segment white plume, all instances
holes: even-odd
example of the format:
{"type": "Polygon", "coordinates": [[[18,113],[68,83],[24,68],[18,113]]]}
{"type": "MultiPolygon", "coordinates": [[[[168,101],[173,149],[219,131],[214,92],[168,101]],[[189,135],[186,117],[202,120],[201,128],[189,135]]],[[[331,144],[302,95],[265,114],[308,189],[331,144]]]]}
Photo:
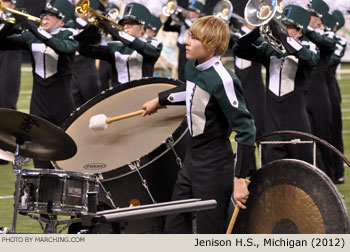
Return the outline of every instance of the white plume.
{"type": "Polygon", "coordinates": [[[332,11],[335,10],[336,6],[335,2],[337,1],[333,0],[322,0],[328,5],[329,9],[329,13],[330,13],[334,12],[332,11]]]}
{"type": "Polygon", "coordinates": [[[120,0],[108,0],[108,4],[109,3],[113,4],[117,6],[120,4],[120,0]]]}
{"type": "Polygon", "coordinates": [[[310,4],[311,0],[283,0],[283,4],[284,6],[291,5],[296,5],[301,7],[305,9],[308,9],[308,5],[310,4]]]}
{"type": "Polygon", "coordinates": [[[155,1],[147,0],[122,0],[118,2],[127,5],[125,4],[134,3],[138,3],[143,5],[154,15],[159,17],[161,14],[162,7],[169,1],[165,0],[159,0],[155,1]]]}
{"type": "MultiPolygon", "coordinates": [[[[332,1],[332,4],[333,10],[337,10],[343,13],[343,14],[347,14],[347,11],[350,11],[350,1],[348,0],[334,0],[336,1],[332,1]]],[[[331,5],[329,5],[330,7],[331,9],[331,5]]]]}

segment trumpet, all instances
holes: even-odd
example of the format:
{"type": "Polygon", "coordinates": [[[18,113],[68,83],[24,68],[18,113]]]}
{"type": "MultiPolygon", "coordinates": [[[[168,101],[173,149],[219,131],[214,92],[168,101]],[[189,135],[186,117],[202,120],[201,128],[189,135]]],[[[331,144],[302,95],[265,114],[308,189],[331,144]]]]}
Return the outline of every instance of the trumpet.
{"type": "MultiPolygon", "coordinates": [[[[90,8],[90,4],[89,0],[79,0],[76,4],[75,8],[75,12],[79,14],[81,14],[87,17],[88,17],[88,22],[104,30],[104,28],[99,24],[99,20],[106,20],[111,23],[111,25],[115,27],[120,30],[123,30],[123,27],[111,19],[101,14],[94,10],[95,9],[90,8]]],[[[105,31],[103,32],[107,34],[107,32],[105,31]]]]}
{"type": "Polygon", "coordinates": [[[185,9],[177,5],[177,1],[175,0],[168,0],[168,3],[162,7],[162,14],[166,17],[173,16],[171,15],[176,15],[180,13],[182,13],[182,14],[185,18],[189,17],[188,11],[185,9]]]}
{"type": "Polygon", "coordinates": [[[16,19],[13,17],[7,17],[3,16],[4,13],[8,13],[20,15],[27,17],[30,20],[35,21],[40,23],[41,22],[41,18],[36,17],[25,13],[21,11],[19,11],[9,8],[3,7],[3,3],[2,0],[0,0],[0,5],[1,19],[9,23],[17,23],[16,19]]]}
{"type": "Polygon", "coordinates": [[[268,43],[278,52],[284,54],[286,51],[281,43],[278,39],[274,37],[268,25],[270,21],[271,22],[276,22],[282,30],[283,29],[287,34],[287,28],[278,20],[281,18],[283,11],[283,5],[282,0],[249,0],[246,5],[244,12],[245,16],[245,19],[247,23],[254,26],[259,27],[261,36],[264,40],[268,43]]]}

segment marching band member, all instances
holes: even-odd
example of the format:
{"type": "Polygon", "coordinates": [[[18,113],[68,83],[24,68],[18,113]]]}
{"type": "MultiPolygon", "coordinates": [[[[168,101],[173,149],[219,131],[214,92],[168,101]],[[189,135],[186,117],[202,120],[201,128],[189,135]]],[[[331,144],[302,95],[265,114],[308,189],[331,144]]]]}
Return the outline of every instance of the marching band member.
{"type": "MultiPolygon", "coordinates": [[[[117,83],[117,76],[113,74],[113,67],[109,62],[102,60],[100,60],[98,66],[98,72],[100,84],[100,90],[102,91],[110,88],[112,82],[113,83],[117,83]]],[[[111,19],[115,21],[116,22],[118,22],[119,14],[119,8],[115,5],[112,3],[108,3],[107,7],[105,8],[105,12],[107,16],[109,12],[113,10],[118,11],[118,16],[108,17],[111,19]]],[[[101,39],[100,44],[103,45],[108,45],[106,44],[112,41],[113,41],[111,35],[109,34],[101,34],[101,39]]]]}
{"type": "MultiPolygon", "coordinates": [[[[150,18],[148,25],[146,29],[145,36],[146,40],[149,42],[160,51],[162,51],[163,45],[163,43],[159,40],[156,39],[158,32],[162,25],[160,18],[153,15],[151,15],[150,18]]],[[[153,66],[152,73],[154,72],[154,64],[153,66]]]]}
{"type": "MultiPolygon", "coordinates": [[[[331,142],[332,116],[332,110],[327,83],[327,75],[328,65],[331,56],[334,52],[336,44],[336,41],[334,37],[334,32],[330,31],[325,32],[324,27],[322,23],[328,14],[329,8],[327,4],[321,0],[313,0],[309,6],[309,10],[311,17],[309,25],[306,34],[311,41],[316,44],[320,51],[320,61],[314,69],[310,77],[310,83],[307,94],[307,106],[312,130],[312,134],[328,142],[331,142]]],[[[327,148],[323,146],[319,146],[317,161],[317,166],[321,169],[334,181],[335,177],[333,167],[333,157],[331,151],[327,148]]]]}
{"type": "Polygon", "coordinates": [[[183,13],[179,12],[177,15],[181,22],[181,24],[173,24],[173,19],[171,14],[164,24],[163,30],[170,32],[177,32],[178,34],[177,44],[179,49],[178,58],[178,79],[185,82],[184,71],[187,60],[186,57],[186,53],[185,49],[186,45],[185,43],[187,39],[188,30],[192,23],[197,19],[203,15],[204,5],[205,7],[205,1],[201,0],[190,0],[188,7],[189,18],[184,17],[183,13]]]}
{"type": "MultiPolygon", "coordinates": [[[[346,39],[338,34],[335,34],[335,38],[337,42],[335,51],[331,56],[328,66],[327,77],[327,81],[331,104],[332,106],[332,139],[331,144],[335,147],[341,152],[344,153],[344,150],[342,134],[342,123],[341,100],[341,95],[339,85],[336,76],[336,71],[340,62],[341,58],[344,56],[346,48],[346,39]]],[[[336,154],[332,153],[333,155],[333,165],[335,180],[335,184],[340,184],[344,183],[344,163],[336,154]]],[[[346,9],[341,9],[341,2],[346,2],[340,0],[334,3],[335,8],[339,8],[339,10],[333,10],[331,14],[335,19],[336,22],[333,29],[335,33],[344,26],[345,20],[342,12],[346,13],[346,9]]]]}
{"type": "Polygon", "coordinates": [[[143,5],[136,3],[130,3],[125,7],[123,16],[119,23],[123,28],[124,31],[115,28],[106,20],[100,21],[100,24],[111,34],[114,41],[109,43],[105,46],[101,45],[93,45],[89,43],[92,37],[96,36],[97,32],[97,28],[92,26],[86,29],[76,36],[75,39],[80,42],[80,46],[79,53],[85,56],[106,61],[113,65],[113,74],[118,75],[118,83],[111,83],[114,85],[125,83],[134,80],[153,75],[154,65],[160,55],[160,49],[156,47],[150,42],[145,41],[143,37],[146,23],[151,15],[148,9],[143,5]]]}
{"type": "MultiPolygon", "coordinates": [[[[79,107],[92,98],[100,93],[100,86],[98,73],[94,59],[88,58],[81,55],[77,51],[75,55],[72,67],[72,82],[71,86],[74,103],[76,107],[79,107]]],[[[77,30],[77,33],[87,25],[91,25],[87,22],[87,18],[82,14],[76,14],[77,16],[72,19],[67,25],[67,27],[77,30]]],[[[105,7],[97,0],[90,0],[90,8],[96,10],[100,8],[102,9],[105,7]]]]}
{"type": "MultiPolygon", "coordinates": [[[[222,64],[220,57],[226,52],[229,41],[229,30],[227,24],[219,18],[212,16],[206,16],[196,20],[189,29],[189,37],[186,42],[186,56],[188,60],[185,70],[186,84],[160,93],[157,98],[145,103],[142,107],[145,111],[143,115],[150,115],[158,111],[161,105],[175,105],[186,104],[187,110],[187,122],[191,138],[182,169],[179,172],[173,193],[172,200],[188,199],[190,198],[213,199],[217,200],[217,208],[210,210],[198,212],[198,233],[224,233],[227,219],[227,211],[232,191],[232,179],[234,175],[234,197],[239,207],[243,208],[249,194],[245,181],[247,170],[254,154],[255,128],[253,120],[245,105],[240,82],[233,72],[222,64]],[[236,132],[236,140],[238,144],[235,162],[229,137],[232,131],[236,132]],[[234,173],[234,163],[236,165],[234,173]]],[[[189,214],[168,215],[165,226],[165,233],[191,233],[192,221],[189,214]]]]}
{"type": "MultiPolygon", "coordinates": [[[[0,47],[2,50],[15,49],[25,49],[30,50],[32,54],[33,76],[33,87],[30,108],[30,113],[45,119],[59,126],[61,125],[74,109],[74,105],[71,92],[71,68],[74,55],[79,43],[72,38],[73,34],[71,30],[63,28],[64,25],[74,13],[74,8],[71,3],[66,0],[55,0],[47,4],[45,9],[42,12],[42,26],[40,27],[34,22],[22,15],[14,14],[17,21],[28,30],[19,35],[9,35],[13,26],[7,25],[0,31],[0,47]]],[[[52,168],[51,162],[34,160],[35,167],[40,168],[52,168]]]]}
{"type": "MultiPolygon", "coordinates": [[[[261,62],[265,67],[267,71],[266,80],[266,132],[270,132],[284,130],[292,130],[311,133],[311,129],[309,120],[306,109],[305,93],[308,85],[309,79],[312,69],[317,63],[319,59],[319,53],[315,45],[309,41],[305,35],[307,26],[310,19],[309,13],[302,7],[295,5],[287,5],[284,9],[281,21],[286,27],[288,33],[282,31],[278,24],[271,20],[269,24],[273,34],[282,44],[286,52],[279,52],[268,43],[260,39],[260,33],[259,28],[255,29],[238,40],[234,47],[234,54],[241,58],[261,62]]],[[[286,158],[294,158],[306,161],[312,164],[312,146],[304,144],[298,146],[287,144],[275,144],[266,146],[263,161],[268,162],[279,159],[286,158]]],[[[288,140],[281,137],[275,137],[274,140],[288,140]]]]}

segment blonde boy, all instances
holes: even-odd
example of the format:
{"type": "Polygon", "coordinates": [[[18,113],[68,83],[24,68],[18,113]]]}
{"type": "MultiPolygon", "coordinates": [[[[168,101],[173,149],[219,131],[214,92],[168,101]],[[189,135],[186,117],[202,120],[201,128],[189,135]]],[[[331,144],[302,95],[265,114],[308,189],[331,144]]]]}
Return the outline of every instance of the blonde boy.
{"type": "MultiPolygon", "coordinates": [[[[178,175],[173,194],[173,200],[188,199],[188,198],[215,199],[218,205],[215,209],[198,212],[198,233],[224,233],[227,219],[227,210],[232,192],[233,176],[234,178],[234,197],[238,205],[243,209],[249,193],[245,184],[244,179],[247,173],[247,169],[254,153],[255,126],[252,118],[245,105],[240,82],[233,72],[222,64],[220,58],[225,52],[228,46],[229,38],[229,30],[227,25],[220,19],[213,16],[206,16],[195,21],[189,29],[189,38],[186,42],[186,56],[188,60],[185,70],[186,83],[173,89],[160,93],[157,98],[145,103],[142,107],[145,111],[143,115],[150,115],[156,112],[161,105],[173,105],[186,104],[188,126],[191,137],[184,164],[178,175]],[[232,131],[236,132],[235,140],[237,144],[236,163],[229,138],[232,131]]],[[[191,233],[191,221],[190,216],[183,214],[167,216],[164,233],[191,233]]]]}

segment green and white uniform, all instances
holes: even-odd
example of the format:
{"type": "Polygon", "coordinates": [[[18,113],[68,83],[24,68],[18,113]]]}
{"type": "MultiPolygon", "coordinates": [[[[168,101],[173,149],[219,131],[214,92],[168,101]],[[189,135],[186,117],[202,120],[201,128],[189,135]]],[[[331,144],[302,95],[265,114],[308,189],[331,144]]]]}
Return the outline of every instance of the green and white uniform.
{"type": "Polygon", "coordinates": [[[143,38],[139,39],[119,30],[121,41],[116,41],[110,42],[106,45],[94,45],[82,44],[79,50],[80,54],[87,57],[108,61],[113,67],[113,74],[118,75],[118,83],[112,83],[112,85],[120,84],[139,79],[152,76],[155,62],[158,60],[161,51],[161,47],[159,47],[159,43],[155,43],[154,40],[148,42],[143,38]]]}
{"type": "MultiPolygon", "coordinates": [[[[246,106],[243,96],[240,82],[233,72],[224,66],[218,57],[214,57],[203,64],[196,65],[194,60],[188,61],[185,70],[186,84],[159,94],[160,105],[173,105],[186,104],[187,122],[191,137],[190,144],[186,154],[183,168],[180,170],[173,194],[173,200],[177,200],[190,198],[215,199],[219,205],[214,210],[202,211],[198,213],[198,233],[224,233],[227,216],[227,210],[232,190],[234,167],[234,157],[229,137],[232,131],[236,132],[235,140],[238,142],[235,176],[240,177],[245,177],[248,171],[248,167],[254,153],[255,131],[254,121],[246,106]]],[[[165,233],[187,233],[191,231],[184,215],[168,216],[165,228],[165,233]]]]}
{"type": "MultiPolygon", "coordinates": [[[[260,35],[259,28],[241,38],[234,47],[234,53],[239,57],[250,60],[254,60],[263,64],[267,68],[266,81],[266,133],[270,132],[284,130],[292,130],[311,133],[311,129],[306,109],[305,95],[309,82],[309,77],[313,67],[316,65],[319,59],[319,52],[315,45],[303,36],[299,42],[288,36],[286,42],[295,50],[295,54],[283,54],[279,53],[268,44],[258,39],[260,35]]],[[[268,162],[274,160],[284,158],[295,158],[310,162],[312,162],[312,149],[305,145],[301,146],[281,145],[268,145],[264,157],[264,162],[268,162]]]]}
{"type": "Polygon", "coordinates": [[[73,30],[63,28],[55,29],[49,33],[38,27],[38,31],[45,39],[41,42],[32,32],[26,31],[19,35],[14,34],[6,38],[2,37],[1,42],[1,49],[26,49],[31,51],[33,72],[33,89],[30,107],[30,113],[37,115],[59,126],[60,126],[74,109],[73,101],[70,89],[71,79],[71,66],[75,52],[79,43],[72,38],[73,30]]]}

